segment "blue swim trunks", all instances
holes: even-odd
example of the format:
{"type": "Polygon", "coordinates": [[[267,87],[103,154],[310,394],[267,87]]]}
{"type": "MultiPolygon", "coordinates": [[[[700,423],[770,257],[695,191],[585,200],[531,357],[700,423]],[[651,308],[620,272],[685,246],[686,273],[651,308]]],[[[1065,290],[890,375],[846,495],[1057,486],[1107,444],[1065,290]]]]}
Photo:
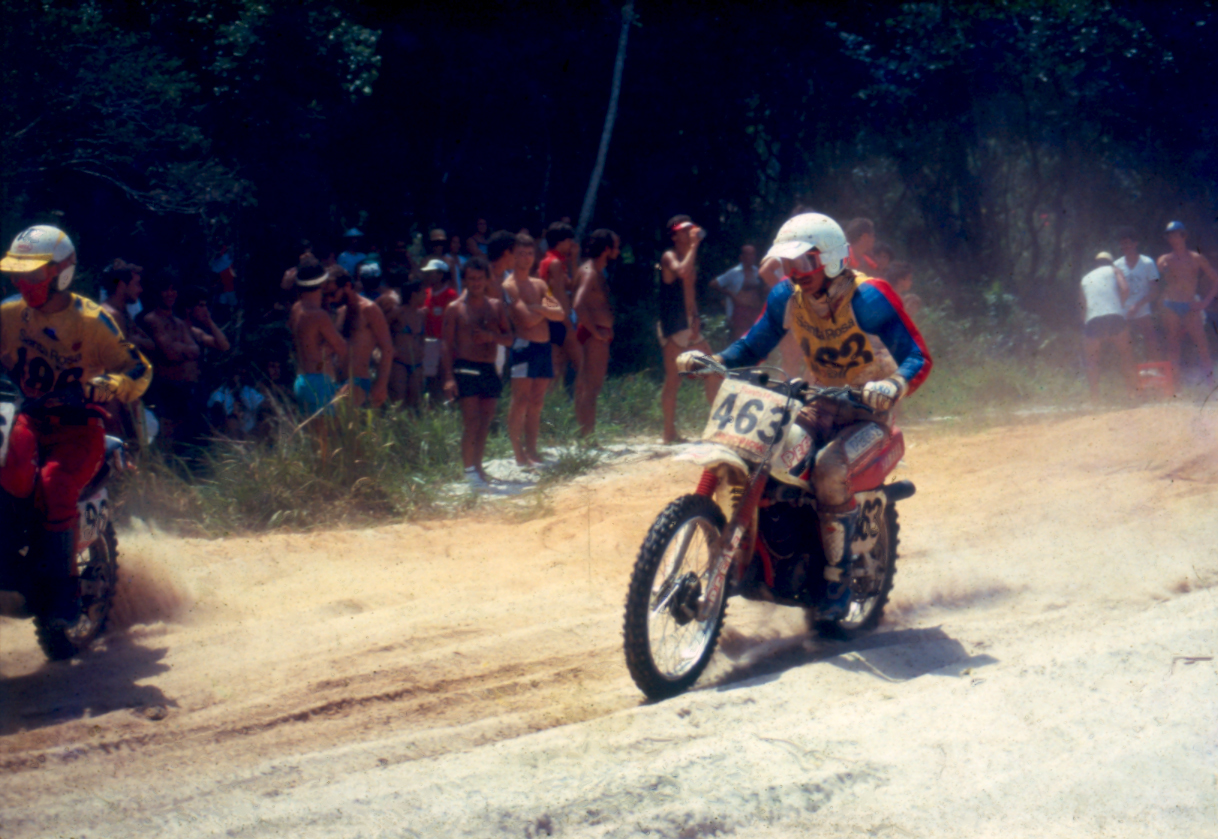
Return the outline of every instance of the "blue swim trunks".
{"type": "Polygon", "coordinates": [[[337,388],[330,376],[324,373],[315,373],[311,374],[298,374],[294,382],[293,391],[295,397],[305,412],[310,415],[324,408],[326,415],[333,415],[334,407],[331,403],[337,393],[337,388]]]}
{"type": "Polygon", "coordinates": [[[373,382],[372,378],[360,377],[352,377],[351,381],[356,386],[362,389],[366,395],[370,395],[373,382]]]}
{"type": "Polygon", "coordinates": [[[1169,300],[1162,300],[1163,306],[1176,314],[1180,318],[1186,317],[1191,312],[1191,305],[1189,302],[1169,300]]]}

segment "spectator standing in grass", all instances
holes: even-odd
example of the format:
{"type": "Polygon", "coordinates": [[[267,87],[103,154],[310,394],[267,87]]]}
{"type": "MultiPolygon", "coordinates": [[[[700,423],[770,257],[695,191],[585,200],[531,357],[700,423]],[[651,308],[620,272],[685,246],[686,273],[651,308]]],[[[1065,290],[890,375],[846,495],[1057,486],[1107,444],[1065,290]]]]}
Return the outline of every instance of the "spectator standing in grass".
{"type": "Polygon", "coordinates": [[[474,234],[467,238],[466,243],[466,252],[467,256],[471,257],[479,255],[489,256],[489,237],[488,239],[489,226],[485,218],[479,218],[476,222],[474,234]]]}
{"type": "Polygon", "coordinates": [[[583,349],[583,362],[576,382],[575,397],[575,413],[581,436],[587,436],[595,432],[597,400],[602,389],[608,367],[610,343],[613,339],[614,318],[607,291],[606,271],[608,263],[619,256],[621,243],[616,233],[607,229],[597,229],[588,239],[588,258],[578,270],[574,303],[578,324],[576,336],[583,349]]]}
{"type": "Polygon", "coordinates": [[[141,311],[140,298],[143,292],[141,272],[142,267],[127,263],[119,258],[101,272],[101,286],[105,292],[105,301],[101,305],[109,314],[122,331],[124,336],[146,354],[153,353],[156,346],[152,341],[135,322],[134,316],[141,311]]]}
{"type": "Polygon", "coordinates": [[[446,308],[443,321],[442,353],[445,383],[444,393],[459,403],[463,419],[462,454],[465,478],[472,489],[487,489],[490,479],[483,467],[484,450],[503,385],[494,364],[497,347],[512,344],[511,330],[503,301],[487,295],[490,266],[484,255],[470,258],[466,266],[465,287],[460,297],[446,308]]]}
{"type": "Polygon", "coordinates": [[[912,291],[913,285],[913,269],[909,263],[901,261],[891,263],[888,269],[888,281],[893,288],[901,298],[906,312],[912,318],[916,318],[920,312],[923,304],[921,298],[912,291]]]}
{"type": "Polygon", "coordinates": [[[844,229],[851,253],[847,266],[868,276],[874,276],[878,266],[872,255],[876,240],[875,227],[871,219],[864,218],[855,218],[848,223],[844,229]]]}
{"type": "Polygon", "coordinates": [[[1172,250],[1158,259],[1157,266],[1164,282],[1162,301],[1164,323],[1166,330],[1168,359],[1179,372],[1181,361],[1181,344],[1186,333],[1193,341],[1203,375],[1212,380],[1213,368],[1205,335],[1203,312],[1218,293],[1218,274],[1205,256],[1187,246],[1187,229],[1182,222],[1171,221],[1164,232],[1172,250]],[[1210,284],[1210,289],[1204,300],[1199,297],[1199,281],[1203,275],[1210,284]]]}
{"type": "Polygon", "coordinates": [[[394,356],[393,344],[384,315],[377,304],[356,292],[350,275],[342,271],[326,285],[331,288],[331,305],[339,307],[337,313],[337,325],[348,346],[346,373],[349,396],[356,407],[367,405],[380,408],[388,397],[389,379],[394,356]],[[379,350],[380,354],[375,379],[371,368],[374,350],[379,350]]]}
{"type": "Polygon", "coordinates": [[[875,264],[875,277],[883,279],[888,279],[888,272],[894,258],[894,252],[891,246],[886,243],[876,243],[872,250],[872,258],[875,264]]]}
{"type": "MultiPolygon", "coordinates": [[[[508,304],[504,291],[504,281],[514,268],[514,251],[516,236],[505,230],[500,230],[492,234],[487,240],[487,251],[490,268],[487,294],[508,304]]],[[[496,367],[502,377],[506,368],[508,349],[500,345],[497,350],[496,367]]]]}
{"type": "Polygon", "coordinates": [[[199,430],[199,423],[191,419],[201,417],[202,402],[196,399],[196,390],[199,384],[201,349],[188,322],[175,314],[178,292],[176,279],[171,274],[164,274],[152,285],[153,310],[143,314],[142,326],[155,346],[150,356],[156,375],[145,396],[145,401],[155,413],[160,423],[160,438],[168,444],[192,442],[194,433],[199,430]]]}
{"type": "Polygon", "coordinates": [[[1126,302],[1126,317],[1133,335],[1141,335],[1145,348],[1145,354],[1148,361],[1160,360],[1163,356],[1153,316],[1153,303],[1159,283],[1160,275],[1154,260],[1139,253],[1137,235],[1131,226],[1117,230],[1118,244],[1123,256],[1116,261],[1116,266],[1125,276],[1129,289],[1129,296],[1126,302]]]}
{"type": "MultiPolygon", "coordinates": [[[[704,233],[686,214],[673,216],[666,225],[674,247],[663,254],[660,265],[659,314],[658,330],[662,351],[665,374],[661,395],[661,405],[663,417],[663,443],[668,444],[685,441],[677,435],[675,423],[678,391],[680,384],[675,357],[688,350],[698,349],[709,355],[712,351],[702,335],[696,299],[697,255],[704,233]]],[[[709,377],[703,380],[707,399],[712,402],[719,385],[718,377],[709,377]]]]}
{"type": "Polygon", "coordinates": [[[575,335],[572,300],[572,275],[569,268],[575,253],[576,243],[574,232],[570,225],[562,222],[556,222],[547,227],[546,236],[549,246],[539,266],[539,276],[547,285],[551,294],[563,309],[565,315],[563,321],[550,321],[549,328],[555,378],[561,383],[565,381],[566,369],[569,361],[578,379],[582,358],[582,349],[575,335]]]}
{"type": "Polygon", "coordinates": [[[423,369],[426,391],[438,402],[442,394],[442,383],[439,379],[443,314],[449,303],[453,302],[458,296],[449,275],[449,264],[440,258],[434,258],[425,264],[422,273],[422,283],[426,290],[424,302],[425,338],[423,369]]]}
{"type": "Polygon", "coordinates": [[[751,245],[744,245],[741,250],[739,264],[710,282],[710,288],[725,296],[725,307],[731,339],[735,340],[745,334],[757,320],[764,307],[766,288],[758,273],[755,248],[751,245]]]}
{"type": "Polygon", "coordinates": [[[544,281],[530,275],[536,253],[535,243],[530,235],[518,234],[513,253],[515,261],[513,273],[504,281],[504,298],[509,307],[509,314],[516,336],[509,359],[512,389],[509,411],[509,436],[518,465],[530,468],[540,465],[542,460],[538,447],[541,413],[547,388],[554,376],[549,323],[563,321],[566,313],[550,293],[544,281]]]}
{"type": "Polygon", "coordinates": [[[400,292],[390,288],[376,300],[384,313],[394,344],[394,361],[389,383],[389,397],[392,402],[401,403],[417,411],[421,402],[423,374],[422,365],[424,346],[424,321],[422,308],[425,302],[425,292],[420,281],[409,281],[402,286],[400,292]]]}
{"type": "Polygon", "coordinates": [[[324,306],[325,285],[330,282],[328,271],[313,256],[306,256],[297,267],[294,282],[299,296],[289,315],[289,327],[292,332],[295,350],[297,374],[293,387],[293,394],[304,412],[310,416],[320,411],[328,415],[334,415],[333,401],[337,393],[337,387],[330,371],[335,367],[345,370],[347,363],[347,345],[324,306]]]}
{"type": "Polygon", "coordinates": [[[1112,256],[1106,252],[1100,252],[1095,258],[1095,268],[1084,276],[1080,284],[1080,304],[1083,314],[1084,359],[1091,401],[1098,401],[1099,363],[1101,351],[1105,344],[1113,345],[1119,356],[1121,370],[1129,397],[1133,398],[1137,389],[1128,326],[1124,313],[1129,288],[1121,271],[1115,268],[1112,256]]]}
{"type": "Polygon", "coordinates": [[[460,292],[460,264],[452,255],[447,252],[449,247],[449,238],[443,229],[435,228],[430,231],[428,238],[428,254],[424,263],[430,263],[437,259],[444,261],[448,267],[449,278],[456,293],[460,292]]]}

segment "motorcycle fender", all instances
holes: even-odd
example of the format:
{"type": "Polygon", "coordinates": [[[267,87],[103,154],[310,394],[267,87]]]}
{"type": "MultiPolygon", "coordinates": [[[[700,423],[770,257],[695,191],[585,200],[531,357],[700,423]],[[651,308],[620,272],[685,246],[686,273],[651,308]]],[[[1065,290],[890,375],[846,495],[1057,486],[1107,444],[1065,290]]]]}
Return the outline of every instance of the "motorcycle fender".
{"type": "Polygon", "coordinates": [[[750,468],[743,458],[731,449],[721,445],[712,443],[698,443],[682,451],[674,456],[673,460],[692,462],[706,469],[714,469],[719,466],[726,465],[733,467],[747,474],[750,468]]]}
{"type": "Polygon", "coordinates": [[[76,552],[85,550],[104,533],[108,520],[109,513],[108,492],[106,488],[102,487],[85,499],[81,499],[78,503],[79,520],[76,552]]]}
{"type": "Polygon", "coordinates": [[[852,553],[857,555],[867,553],[873,548],[883,526],[887,506],[889,502],[887,494],[880,490],[856,493],[854,497],[858,503],[859,517],[852,542],[852,553]]]}

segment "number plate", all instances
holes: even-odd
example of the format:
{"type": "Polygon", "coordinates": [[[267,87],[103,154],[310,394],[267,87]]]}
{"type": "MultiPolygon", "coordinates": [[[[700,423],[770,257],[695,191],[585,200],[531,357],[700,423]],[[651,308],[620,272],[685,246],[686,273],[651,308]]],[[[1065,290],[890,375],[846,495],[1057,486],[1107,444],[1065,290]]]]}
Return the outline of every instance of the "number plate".
{"type": "Polygon", "coordinates": [[[9,445],[10,435],[16,411],[16,405],[8,402],[0,402],[0,466],[5,465],[7,453],[9,445]]]}
{"type": "Polygon", "coordinates": [[[761,458],[773,441],[781,435],[785,427],[784,416],[788,402],[787,398],[772,391],[737,379],[728,378],[724,382],[717,395],[710,418],[702,435],[703,439],[724,445],[755,460],[761,458]]]}

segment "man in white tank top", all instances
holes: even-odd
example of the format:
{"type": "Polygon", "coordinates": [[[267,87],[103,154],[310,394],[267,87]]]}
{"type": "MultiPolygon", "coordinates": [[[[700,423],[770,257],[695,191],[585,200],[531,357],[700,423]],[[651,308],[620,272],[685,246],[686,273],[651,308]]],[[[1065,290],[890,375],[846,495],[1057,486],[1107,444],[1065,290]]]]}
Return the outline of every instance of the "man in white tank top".
{"type": "Polygon", "coordinates": [[[1080,305],[1084,319],[1083,340],[1086,372],[1092,402],[1098,401],[1099,359],[1101,350],[1105,344],[1114,344],[1119,356],[1122,373],[1125,379],[1128,396],[1133,399],[1136,389],[1136,383],[1128,324],[1125,317],[1125,304],[1129,294],[1129,287],[1123,273],[1114,266],[1112,255],[1102,251],[1095,258],[1096,267],[1082,278],[1080,285],[1080,305]]]}

